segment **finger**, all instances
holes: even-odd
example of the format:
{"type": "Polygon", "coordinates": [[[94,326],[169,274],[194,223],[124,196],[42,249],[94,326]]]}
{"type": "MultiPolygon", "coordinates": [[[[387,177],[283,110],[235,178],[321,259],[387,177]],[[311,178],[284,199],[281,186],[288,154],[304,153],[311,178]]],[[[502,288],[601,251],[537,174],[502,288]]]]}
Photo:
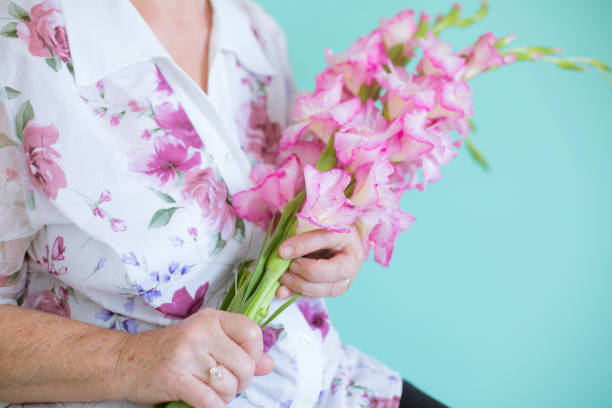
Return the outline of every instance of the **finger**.
{"type": "Polygon", "coordinates": [[[281,299],[286,299],[294,296],[298,294],[287,287],[283,285],[282,285],[277,289],[276,296],[277,298],[283,300],[281,299]]]}
{"type": "Polygon", "coordinates": [[[268,374],[273,371],[274,367],[274,361],[271,356],[267,354],[263,354],[262,358],[256,362],[254,375],[259,376],[268,374]]]}
{"type": "Polygon", "coordinates": [[[224,335],[220,335],[215,338],[213,346],[210,347],[210,355],[216,360],[218,364],[226,367],[234,376],[238,382],[237,393],[241,393],[247,388],[251,381],[255,370],[255,360],[241,347],[228,337],[224,335]]]}
{"type": "Polygon", "coordinates": [[[210,374],[210,367],[208,370],[208,376],[205,381],[219,396],[222,399],[227,403],[231,402],[234,399],[238,389],[238,381],[231,371],[221,364],[216,366],[220,373],[219,378],[212,378],[210,374]]]}
{"type": "Polygon", "coordinates": [[[239,345],[256,361],[260,359],[263,353],[263,341],[261,329],[254,321],[247,317],[235,313],[225,312],[221,312],[221,315],[219,319],[221,326],[226,335],[239,345]]]}
{"type": "Polygon", "coordinates": [[[225,402],[211,387],[195,378],[196,377],[187,377],[181,381],[182,387],[180,399],[193,407],[200,408],[222,408],[226,406],[225,402]]]}
{"type": "Polygon", "coordinates": [[[306,280],[312,282],[319,282],[317,283],[342,281],[349,278],[353,278],[358,270],[357,262],[351,254],[347,253],[341,253],[329,259],[320,259],[300,258],[293,261],[289,269],[293,273],[300,276],[306,280]]]}
{"type": "Polygon", "coordinates": [[[309,297],[319,298],[324,297],[335,297],[345,293],[351,283],[349,278],[341,281],[320,283],[308,281],[298,275],[288,272],[281,277],[280,282],[284,285],[297,292],[309,297]]]}
{"type": "Polygon", "coordinates": [[[285,241],[281,246],[279,250],[279,255],[286,259],[291,259],[300,257],[324,249],[329,249],[340,250],[346,241],[346,233],[338,233],[321,229],[318,229],[293,236],[285,241]]]}

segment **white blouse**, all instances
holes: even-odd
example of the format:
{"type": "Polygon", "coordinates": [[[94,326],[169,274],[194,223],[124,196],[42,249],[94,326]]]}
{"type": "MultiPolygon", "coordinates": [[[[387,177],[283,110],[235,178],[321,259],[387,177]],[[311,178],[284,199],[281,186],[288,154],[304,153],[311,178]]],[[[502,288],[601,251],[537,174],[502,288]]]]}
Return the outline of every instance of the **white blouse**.
{"type": "MultiPolygon", "coordinates": [[[[249,172],[254,164],[273,161],[295,92],[284,33],[267,13],[248,0],[215,0],[210,55],[210,70],[207,95],[178,67],[128,0],[85,1],[81,0],[0,0],[0,245],[0,303],[32,308],[115,330],[135,333],[168,325],[205,307],[217,308],[233,278],[234,267],[243,260],[256,257],[265,232],[236,216],[230,200],[234,193],[252,187],[249,172]]],[[[397,407],[401,390],[401,377],[379,362],[340,342],[322,300],[305,299],[292,306],[264,330],[265,347],[276,362],[272,374],[254,379],[250,387],[231,403],[231,407],[397,407]]],[[[114,407],[132,405],[123,401],[67,405],[114,407]]]]}

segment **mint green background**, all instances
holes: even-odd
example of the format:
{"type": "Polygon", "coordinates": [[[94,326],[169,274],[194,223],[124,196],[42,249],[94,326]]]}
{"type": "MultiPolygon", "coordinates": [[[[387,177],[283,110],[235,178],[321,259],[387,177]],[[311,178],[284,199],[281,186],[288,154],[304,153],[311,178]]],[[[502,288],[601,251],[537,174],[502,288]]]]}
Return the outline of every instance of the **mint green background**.
{"type": "MultiPolygon", "coordinates": [[[[369,261],[347,295],[329,302],[332,318],[343,339],[382,360],[420,387],[453,407],[612,407],[612,160],[612,89],[594,69],[585,74],[561,70],[546,63],[522,63],[477,77],[471,84],[474,94],[476,142],[492,165],[489,174],[479,168],[464,149],[456,160],[443,169],[443,180],[427,187],[426,192],[411,191],[406,194],[402,206],[418,218],[413,227],[399,238],[390,268],[382,268],[369,261]]],[[[565,49],[568,55],[591,55],[612,64],[612,2],[608,0],[491,0],[490,17],[467,30],[450,29],[441,36],[459,50],[489,29],[499,36],[516,32],[518,45],[547,44],[565,49]]],[[[259,0],[287,31],[297,83],[301,89],[312,89],[315,75],[324,68],[324,47],[340,52],[375,26],[379,17],[391,16],[402,8],[425,9],[432,15],[449,10],[453,1],[259,0]]],[[[477,9],[478,0],[463,0],[465,13],[477,9]]]]}

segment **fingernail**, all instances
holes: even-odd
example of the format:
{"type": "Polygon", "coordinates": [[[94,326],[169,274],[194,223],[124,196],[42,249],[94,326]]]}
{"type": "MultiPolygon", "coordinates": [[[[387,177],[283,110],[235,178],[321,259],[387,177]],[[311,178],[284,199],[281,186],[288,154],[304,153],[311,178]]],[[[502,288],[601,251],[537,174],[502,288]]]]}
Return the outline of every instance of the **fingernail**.
{"type": "Polygon", "coordinates": [[[280,249],[280,255],[284,258],[290,258],[293,253],[294,252],[292,247],[290,246],[285,246],[280,249]]]}

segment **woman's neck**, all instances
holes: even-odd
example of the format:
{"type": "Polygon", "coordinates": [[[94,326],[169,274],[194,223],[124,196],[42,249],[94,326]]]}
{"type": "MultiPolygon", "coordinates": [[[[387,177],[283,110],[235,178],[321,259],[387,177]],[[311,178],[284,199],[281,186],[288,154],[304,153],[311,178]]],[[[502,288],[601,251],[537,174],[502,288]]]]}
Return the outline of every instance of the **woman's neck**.
{"type": "Polygon", "coordinates": [[[208,79],[209,57],[209,43],[212,26],[212,7],[209,0],[168,1],[164,0],[131,0],[132,3],[177,64],[206,92],[208,79]]]}

